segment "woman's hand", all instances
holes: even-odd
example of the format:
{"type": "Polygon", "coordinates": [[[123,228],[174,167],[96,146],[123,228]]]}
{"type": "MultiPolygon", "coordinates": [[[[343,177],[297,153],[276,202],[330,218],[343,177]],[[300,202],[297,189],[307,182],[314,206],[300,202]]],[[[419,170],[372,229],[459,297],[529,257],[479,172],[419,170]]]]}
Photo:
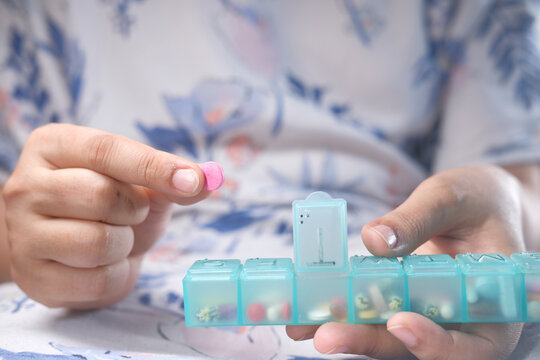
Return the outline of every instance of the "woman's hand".
{"type": "MultiPolygon", "coordinates": [[[[505,170],[492,166],[453,169],[437,174],[422,182],[406,201],[392,212],[364,226],[362,236],[365,245],[375,256],[398,257],[412,253],[427,254],[488,253],[501,253],[510,254],[524,250],[521,189],[518,181],[505,170]]],[[[341,353],[362,354],[384,359],[417,357],[423,360],[434,359],[506,359],[513,351],[521,334],[522,324],[458,324],[446,329],[423,316],[414,313],[400,312],[391,317],[385,325],[367,325],[328,323],[321,326],[287,326],[287,334],[294,340],[313,338],[316,349],[323,353],[341,353]]]]}
{"type": "Polygon", "coordinates": [[[6,217],[10,250],[11,271],[13,279],[30,297],[50,307],[91,308],[110,305],[127,296],[135,285],[143,255],[161,236],[170,218],[172,202],[187,205],[203,200],[210,193],[203,189],[205,182],[204,174],[197,164],[120,136],[89,128],[55,124],[39,128],[31,134],[22,152],[18,165],[3,189],[6,206],[6,217]]]}

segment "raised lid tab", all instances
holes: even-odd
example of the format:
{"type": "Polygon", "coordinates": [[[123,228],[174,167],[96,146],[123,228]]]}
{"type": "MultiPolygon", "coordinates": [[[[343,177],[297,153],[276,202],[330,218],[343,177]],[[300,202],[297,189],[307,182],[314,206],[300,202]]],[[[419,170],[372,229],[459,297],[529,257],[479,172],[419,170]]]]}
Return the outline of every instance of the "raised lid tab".
{"type": "Polygon", "coordinates": [[[533,272],[540,272],[540,253],[531,253],[524,252],[520,253],[516,253],[511,255],[511,259],[524,271],[528,273],[533,272]]]}
{"type": "Polygon", "coordinates": [[[237,276],[241,268],[241,264],[240,260],[235,259],[217,260],[211,260],[205,259],[203,260],[198,260],[188,269],[187,276],[195,277],[204,276],[208,276],[231,277],[237,276]]]}
{"type": "Polygon", "coordinates": [[[442,273],[456,273],[458,270],[458,265],[452,257],[446,254],[426,255],[418,255],[414,254],[403,257],[403,265],[407,274],[429,274],[435,272],[442,273]]]}
{"type": "Polygon", "coordinates": [[[474,254],[469,253],[465,254],[458,254],[455,258],[464,272],[483,272],[487,271],[492,272],[516,272],[517,270],[514,263],[504,254],[474,254]]]}
{"type": "Polygon", "coordinates": [[[288,258],[252,258],[245,261],[242,271],[242,276],[246,276],[253,277],[257,276],[288,277],[293,277],[294,271],[292,260],[288,258]]]}
{"type": "Polygon", "coordinates": [[[342,199],[334,199],[324,192],[314,192],[304,200],[297,200],[293,202],[293,235],[295,247],[295,267],[298,272],[347,271],[347,245],[346,202],[342,199]]]}

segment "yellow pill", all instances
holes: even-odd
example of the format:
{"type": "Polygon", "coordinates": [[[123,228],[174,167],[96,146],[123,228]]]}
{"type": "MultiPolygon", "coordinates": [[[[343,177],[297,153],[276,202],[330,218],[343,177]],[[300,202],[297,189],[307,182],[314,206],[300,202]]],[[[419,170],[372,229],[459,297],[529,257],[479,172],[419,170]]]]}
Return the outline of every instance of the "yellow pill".
{"type": "Polygon", "coordinates": [[[361,319],[370,319],[374,318],[378,316],[378,312],[374,309],[370,309],[366,310],[363,310],[358,312],[358,317],[361,319]]]}

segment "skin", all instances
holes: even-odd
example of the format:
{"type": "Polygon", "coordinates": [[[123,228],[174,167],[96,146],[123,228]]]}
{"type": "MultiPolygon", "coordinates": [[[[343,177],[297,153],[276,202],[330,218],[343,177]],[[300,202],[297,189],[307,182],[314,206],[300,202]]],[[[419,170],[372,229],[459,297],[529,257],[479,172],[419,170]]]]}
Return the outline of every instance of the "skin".
{"type": "Polygon", "coordinates": [[[2,197],[0,195],[0,283],[3,282],[9,281],[11,278],[9,270],[10,265],[9,256],[9,250],[7,240],[7,226],[5,222],[5,205],[2,197]]]}
{"type": "Polygon", "coordinates": [[[84,309],[107,306],[115,303],[127,296],[135,286],[143,255],[162,235],[170,219],[173,202],[187,206],[208,197],[209,192],[204,189],[204,176],[198,165],[168,153],[162,152],[124,137],[93,129],[63,124],[52,124],[37,129],[30,135],[21,154],[17,167],[2,190],[7,210],[5,217],[7,226],[12,278],[28,296],[49,307],[64,307],[84,309]],[[180,169],[191,169],[197,180],[187,193],[174,187],[173,176],[180,169]]]}
{"type": "MultiPolygon", "coordinates": [[[[540,236],[531,216],[538,213],[540,188],[538,178],[539,166],[515,166],[506,170],[493,166],[472,167],[455,169],[436,174],[421,183],[405,202],[390,213],[365,225],[362,231],[362,238],[369,251],[378,256],[402,256],[413,252],[418,254],[497,253],[509,254],[525,250],[525,237],[530,251],[537,250],[540,236]],[[394,246],[389,246],[380,232],[373,230],[382,224],[393,230],[398,240],[394,246]]],[[[391,317],[385,325],[366,325],[330,323],[319,326],[287,326],[287,334],[294,340],[313,339],[315,348],[322,353],[341,353],[360,354],[382,359],[400,359],[417,358],[425,360],[476,359],[507,359],[516,346],[522,330],[522,324],[457,324],[446,329],[426,318],[415,313],[401,312],[391,317]]]]}
{"type": "MultiPolygon", "coordinates": [[[[188,194],[173,187],[172,176],[177,168],[193,169],[201,180],[203,175],[197,164],[151,148],[123,137],[88,128],[55,124],[40,128],[32,133],[25,146],[16,169],[3,189],[6,206],[5,222],[0,223],[0,252],[3,281],[9,277],[5,266],[10,262],[13,279],[30,297],[50,307],[93,308],[110,305],[127,296],[134,287],[142,256],[161,236],[170,218],[172,203],[192,204],[208,196],[202,181],[188,194]],[[9,257],[7,249],[6,223],[9,230],[9,257]]],[[[424,181],[400,207],[363,227],[362,238],[373,255],[394,257],[412,253],[441,253],[490,252],[511,254],[525,249],[538,250],[540,229],[532,217],[540,211],[540,169],[535,164],[503,168],[488,166],[455,169],[437,174],[424,181]],[[372,231],[377,225],[385,225],[395,233],[398,242],[391,248],[378,231],[372,231]]],[[[514,349],[521,333],[522,324],[459,324],[444,328],[417,314],[404,312],[393,315],[386,325],[365,325],[330,323],[319,326],[288,326],[287,333],[294,340],[313,339],[315,348],[323,353],[363,354],[382,359],[506,359],[514,349]]]]}

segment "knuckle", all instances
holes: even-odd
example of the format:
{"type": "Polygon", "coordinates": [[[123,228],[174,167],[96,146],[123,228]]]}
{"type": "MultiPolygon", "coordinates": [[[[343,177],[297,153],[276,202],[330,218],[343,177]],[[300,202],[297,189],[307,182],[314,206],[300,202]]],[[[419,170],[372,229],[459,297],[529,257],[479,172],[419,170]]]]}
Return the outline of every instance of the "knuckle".
{"type": "Polygon", "coordinates": [[[109,160],[116,146],[117,142],[116,137],[112,134],[98,134],[90,137],[86,144],[85,148],[88,149],[87,156],[89,166],[93,169],[98,170],[107,168],[109,160]]]}
{"type": "Polygon", "coordinates": [[[63,304],[49,296],[51,295],[47,287],[51,284],[34,272],[30,272],[25,268],[12,263],[11,266],[11,271],[12,279],[22,291],[24,291],[27,296],[39,303],[51,308],[61,307],[63,304]]]}
{"type": "Polygon", "coordinates": [[[45,140],[49,140],[50,135],[57,133],[61,128],[65,126],[64,124],[47,124],[34,129],[29,135],[26,144],[38,144],[45,140]]]}
{"type": "Polygon", "coordinates": [[[86,244],[85,258],[83,261],[87,263],[85,265],[88,267],[94,267],[102,265],[106,263],[109,250],[111,242],[111,233],[107,225],[97,223],[92,232],[86,232],[83,236],[85,235],[89,237],[85,240],[86,244]]]}
{"type": "Polygon", "coordinates": [[[107,212],[114,208],[117,204],[120,196],[120,192],[115,181],[105,177],[101,177],[99,180],[95,181],[93,185],[91,190],[87,192],[87,202],[93,207],[107,212]]]}
{"type": "Polygon", "coordinates": [[[25,143],[24,147],[37,148],[41,147],[45,144],[49,144],[53,142],[63,151],[72,148],[70,143],[73,141],[74,137],[69,135],[76,131],[76,126],[71,124],[56,124],[52,123],[41,126],[32,131],[29,135],[25,143]]]}
{"type": "Polygon", "coordinates": [[[416,214],[397,212],[395,213],[396,219],[394,220],[397,225],[396,228],[398,238],[402,238],[404,234],[400,233],[404,228],[407,237],[418,239],[424,239],[426,231],[424,219],[419,218],[416,214]]]}
{"type": "Polygon", "coordinates": [[[421,185],[427,188],[426,191],[432,192],[436,201],[436,206],[440,208],[451,208],[460,207],[466,199],[466,192],[462,185],[454,181],[447,176],[441,175],[443,176],[433,176],[424,181],[421,185]]]}
{"type": "Polygon", "coordinates": [[[93,269],[93,277],[89,280],[86,288],[88,299],[93,301],[100,300],[106,298],[111,291],[114,287],[113,275],[112,277],[110,266],[103,266],[93,269]]]}
{"type": "Polygon", "coordinates": [[[23,176],[18,176],[15,172],[8,180],[4,185],[2,189],[2,195],[7,205],[11,201],[21,197],[28,193],[30,188],[29,179],[23,176]]]}
{"type": "Polygon", "coordinates": [[[148,186],[156,182],[156,179],[163,175],[159,173],[158,166],[159,163],[158,158],[153,152],[147,152],[142,154],[139,160],[136,168],[138,177],[139,178],[144,180],[144,184],[148,186]]]}
{"type": "Polygon", "coordinates": [[[149,210],[149,200],[146,194],[137,192],[135,188],[132,194],[127,195],[123,193],[121,197],[123,204],[123,209],[127,212],[134,223],[139,223],[143,221],[147,217],[149,210]]]}

